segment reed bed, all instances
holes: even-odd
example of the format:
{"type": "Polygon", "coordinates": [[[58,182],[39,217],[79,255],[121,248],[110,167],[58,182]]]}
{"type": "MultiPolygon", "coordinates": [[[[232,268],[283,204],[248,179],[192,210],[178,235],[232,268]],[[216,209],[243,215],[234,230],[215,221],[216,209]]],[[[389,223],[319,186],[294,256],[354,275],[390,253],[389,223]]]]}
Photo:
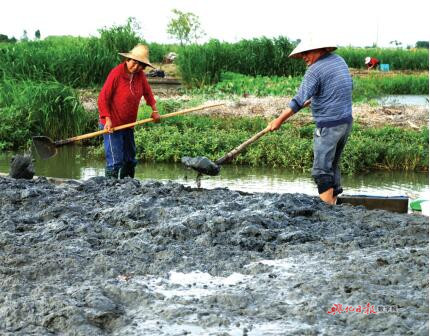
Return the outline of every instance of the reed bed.
{"type": "MultiPolygon", "coordinates": [[[[2,43],[0,47],[0,74],[5,74],[9,77],[38,80],[54,80],[75,87],[88,87],[102,85],[112,67],[120,62],[119,52],[129,51],[138,43],[149,44],[151,61],[160,64],[167,53],[173,51],[178,53],[177,63],[184,84],[190,87],[199,87],[220,82],[222,72],[234,72],[254,76],[275,76],[279,77],[303,75],[306,68],[304,61],[288,58],[296,43],[283,36],[271,39],[265,37],[239,41],[235,43],[222,42],[215,39],[200,45],[194,44],[181,47],[173,44],[146,43],[133,28],[132,22],[128,21],[125,25],[99,29],[100,36],[87,38],[66,36],[48,38],[41,41],[33,41],[14,43],[2,43]]],[[[407,69],[412,70],[428,70],[429,49],[417,49],[405,50],[401,49],[355,48],[347,47],[339,49],[335,52],[344,57],[348,65],[353,68],[365,68],[364,61],[365,56],[373,56],[390,65],[391,70],[407,69]]]]}
{"type": "Polygon", "coordinates": [[[237,43],[220,42],[219,40],[214,39],[203,45],[195,45],[187,46],[181,49],[177,63],[180,70],[183,82],[189,87],[200,87],[205,85],[217,83],[221,78],[221,73],[227,71],[240,73],[254,76],[258,75],[271,76],[276,75],[281,76],[296,75],[303,74],[305,69],[304,63],[299,60],[288,58],[289,53],[293,50],[294,44],[285,37],[270,39],[264,38],[249,40],[243,40],[237,43]]]}
{"type": "Polygon", "coordinates": [[[95,118],[85,111],[73,89],[58,82],[51,81],[39,82],[29,80],[3,79],[0,83],[0,149],[9,149],[23,147],[30,144],[32,135],[45,135],[57,140],[80,134],[86,131],[93,130],[97,127],[95,118]]]}
{"type": "Polygon", "coordinates": [[[365,48],[345,47],[337,49],[336,53],[343,57],[350,68],[368,68],[364,63],[365,57],[375,57],[379,59],[382,64],[389,64],[391,70],[422,70],[424,71],[429,69],[429,49],[408,49],[386,48],[365,48]]]}

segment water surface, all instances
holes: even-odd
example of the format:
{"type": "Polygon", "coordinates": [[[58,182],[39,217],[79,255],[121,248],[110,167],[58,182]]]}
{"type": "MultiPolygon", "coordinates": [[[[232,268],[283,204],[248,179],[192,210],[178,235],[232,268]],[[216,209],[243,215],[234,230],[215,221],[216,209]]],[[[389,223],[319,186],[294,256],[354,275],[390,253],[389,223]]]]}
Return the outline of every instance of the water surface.
{"type": "Polygon", "coordinates": [[[429,98],[428,95],[387,95],[389,96],[384,96],[379,98],[378,101],[380,105],[387,106],[405,105],[410,106],[428,106],[429,102],[429,98]]]}
{"type": "MultiPolygon", "coordinates": [[[[211,189],[220,187],[249,192],[302,193],[310,195],[317,195],[317,190],[309,172],[293,171],[286,168],[276,168],[223,165],[219,176],[204,176],[201,184],[202,188],[211,189]]],[[[346,194],[361,194],[387,196],[407,195],[412,198],[425,197],[428,191],[429,178],[427,173],[401,172],[389,172],[383,171],[343,177],[343,186],[346,194]]],[[[33,152],[36,175],[54,177],[80,179],[86,179],[96,176],[104,176],[104,162],[103,158],[90,154],[87,148],[77,145],[70,145],[59,148],[58,155],[47,160],[42,160],[33,152]]],[[[143,180],[173,181],[194,187],[196,186],[196,173],[179,163],[144,163],[140,162],[136,168],[136,178],[143,180]]],[[[1,153],[0,158],[0,172],[8,173],[10,159],[14,153],[1,153]]]]}

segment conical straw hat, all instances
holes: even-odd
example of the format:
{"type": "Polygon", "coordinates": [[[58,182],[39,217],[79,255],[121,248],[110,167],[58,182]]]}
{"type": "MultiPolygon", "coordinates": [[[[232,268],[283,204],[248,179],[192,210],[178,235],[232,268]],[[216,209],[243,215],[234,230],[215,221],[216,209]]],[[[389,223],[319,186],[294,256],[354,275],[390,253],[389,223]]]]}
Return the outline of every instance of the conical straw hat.
{"type": "Polygon", "coordinates": [[[300,58],[300,54],[307,51],[319,49],[325,49],[329,52],[336,50],[337,48],[334,43],[330,42],[310,36],[306,39],[301,41],[297,46],[291,53],[288,57],[296,58],[300,58]]]}
{"type": "Polygon", "coordinates": [[[126,58],[130,58],[138,61],[144,63],[153,68],[155,68],[149,61],[149,50],[147,46],[140,44],[136,46],[128,53],[118,53],[126,58]]]}

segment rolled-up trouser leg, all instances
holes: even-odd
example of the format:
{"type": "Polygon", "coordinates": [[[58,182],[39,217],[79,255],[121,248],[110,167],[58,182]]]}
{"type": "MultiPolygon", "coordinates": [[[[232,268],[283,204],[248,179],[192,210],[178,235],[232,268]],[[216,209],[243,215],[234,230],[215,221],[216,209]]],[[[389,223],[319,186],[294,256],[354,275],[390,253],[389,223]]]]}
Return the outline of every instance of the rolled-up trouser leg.
{"type": "Polygon", "coordinates": [[[312,171],[312,175],[318,187],[319,195],[333,187],[333,196],[335,197],[343,191],[341,187],[341,176],[339,166],[341,156],[351,130],[352,123],[348,123],[330,127],[316,128],[314,132],[314,161],[312,171]]]}

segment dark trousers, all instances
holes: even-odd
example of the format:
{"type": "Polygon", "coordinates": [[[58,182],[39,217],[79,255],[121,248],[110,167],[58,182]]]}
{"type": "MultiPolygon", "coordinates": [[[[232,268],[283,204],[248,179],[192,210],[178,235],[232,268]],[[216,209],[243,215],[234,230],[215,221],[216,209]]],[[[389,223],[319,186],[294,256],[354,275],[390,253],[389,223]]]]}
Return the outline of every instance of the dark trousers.
{"type": "Polygon", "coordinates": [[[340,163],[341,155],[348,139],[352,126],[352,122],[331,127],[316,128],[314,134],[314,159],[312,171],[312,175],[318,187],[319,195],[331,188],[334,188],[334,194],[336,195],[342,192],[341,183],[340,163]]]}
{"type": "Polygon", "coordinates": [[[119,173],[123,177],[127,176],[134,177],[134,168],[137,164],[136,155],[136,149],[134,137],[134,130],[132,128],[116,131],[112,133],[103,134],[106,163],[106,176],[117,177],[119,173]]]}

